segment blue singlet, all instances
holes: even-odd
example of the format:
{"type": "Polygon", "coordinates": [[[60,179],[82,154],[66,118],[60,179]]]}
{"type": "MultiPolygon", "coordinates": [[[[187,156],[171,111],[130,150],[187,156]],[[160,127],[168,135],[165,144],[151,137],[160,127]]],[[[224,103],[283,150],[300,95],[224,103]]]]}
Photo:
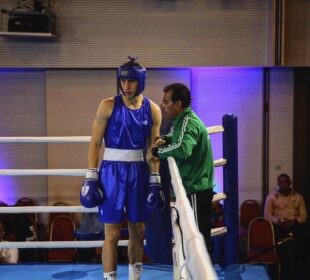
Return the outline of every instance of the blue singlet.
{"type": "MultiPolygon", "coordinates": [[[[103,185],[105,193],[107,197],[106,201],[99,205],[99,211],[100,221],[113,224],[122,222],[124,218],[124,213],[126,210],[127,218],[130,222],[143,222],[146,220],[145,195],[145,190],[148,183],[148,178],[149,172],[147,163],[145,161],[135,161],[133,162],[123,161],[103,160],[100,169],[100,178],[103,185]]],[[[126,107],[122,99],[122,95],[118,95],[114,97],[115,102],[113,110],[108,122],[104,137],[106,148],[133,150],[145,150],[147,146],[147,141],[153,125],[150,101],[144,97],[141,108],[134,110],[126,107]]]]}

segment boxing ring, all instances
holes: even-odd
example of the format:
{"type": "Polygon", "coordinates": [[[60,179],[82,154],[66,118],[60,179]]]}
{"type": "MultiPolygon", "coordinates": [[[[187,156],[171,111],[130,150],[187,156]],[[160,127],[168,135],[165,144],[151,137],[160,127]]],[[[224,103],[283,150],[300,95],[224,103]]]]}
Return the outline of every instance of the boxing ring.
{"type": "MultiPolygon", "coordinates": [[[[172,184],[176,198],[176,202],[171,202],[171,218],[174,237],[173,240],[173,268],[165,266],[166,272],[168,271],[167,278],[164,274],[159,279],[180,279],[209,280],[218,279],[208,254],[205,248],[202,236],[199,232],[193,218],[193,212],[187,199],[177,167],[173,158],[168,158],[169,168],[172,180],[172,184]]],[[[238,168],[237,145],[237,118],[232,115],[225,115],[221,126],[206,127],[210,135],[223,132],[223,158],[214,160],[214,167],[224,167],[223,178],[224,176],[224,192],[215,195],[212,201],[217,201],[225,199],[224,208],[224,217],[225,227],[211,229],[211,236],[215,236],[225,234],[225,265],[238,262],[238,168]]],[[[0,248],[84,248],[101,247],[105,240],[81,240],[79,241],[52,241],[0,242],[0,248]]],[[[97,207],[93,208],[85,208],[81,206],[24,206],[11,207],[0,207],[0,213],[74,213],[98,212],[97,207]]],[[[86,169],[0,169],[0,176],[85,176],[86,169]]],[[[0,137],[0,143],[87,143],[91,140],[89,136],[74,136],[70,137],[0,137]]],[[[128,240],[119,240],[119,246],[128,246],[128,240]]],[[[94,278],[88,278],[84,275],[79,278],[56,278],[59,279],[96,279],[94,278]]],[[[145,270],[142,277],[144,279],[155,279],[150,277],[145,270]]],[[[127,273],[123,278],[118,272],[118,279],[127,279],[127,273]]],[[[21,264],[13,265],[13,269],[17,269],[21,264]]]]}

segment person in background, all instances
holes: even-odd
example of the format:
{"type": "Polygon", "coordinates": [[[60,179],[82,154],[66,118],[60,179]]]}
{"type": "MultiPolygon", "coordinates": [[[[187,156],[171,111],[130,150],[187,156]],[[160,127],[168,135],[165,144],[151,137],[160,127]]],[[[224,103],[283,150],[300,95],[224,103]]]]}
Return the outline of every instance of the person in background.
{"type": "MultiPolygon", "coordinates": [[[[211,241],[212,241],[212,260],[214,264],[219,264],[223,266],[224,264],[224,259],[223,261],[224,253],[224,240],[225,236],[224,235],[220,235],[218,236],[214,236],[211,241]]],[[[223,206],[220,201],[216,201],[212,203],[212,215],[211,213],[212,221],[212,228],[223,227],[224,227],[224,211],[223,206]]]]}
{"type": "Polygon", "coordinates": [[[307,219],[307,213],[305,203],[303,196],[294,190],[289,175],[282,173],[277,177],[277,186],[276,190],[269,194],[266,199],[264,210],[264,217],[273,223],[275,232],[276,242],[282,242],[284,240],[290,240],[278,246],[278,253],[281,260],[281,279],[302,279],[297,277],[297,275],[302,269],[303,247],[303,226],[307,219]]]}
{"type": "Polygon", "coordinates": [[[122,223],[125,218],[125,213],[128,221],[129,241],[128,247],[129,267],[129,280],[137,280],[141,278],[142,261],[144,246],[143,241],[148,209],[153,210],[164,207],[165,203],[162,192],[159,171],[159,162],[153,159],[151,152],[152,143],[159,134],[161,122],[161,112],[159,106],[142,95],[145,87],[147,72],[133,57],[129,57],[129,61],[118,68],[118,80],[122,94],[102,100],[98,107],[92,128],[92,134],[88,152],[88,168],[80,196],[81,203],[86,207],[92,207],[99,206],[99,213],[100,221],[104,223],[105,239],[102,252],[103,276],[105,280],[117,279],[117,248],[121,233],[122,223]],[[103,140],[104,144],[103,159],[99,170],[97,169],[103,140]]]}
{"type": "MultiPolygon", "coordinates": [[[[10,264],[19,262],[18,261],[18,256],[19,256],[17,248],[2,248],[4,249],[0,249],[0,263],[10,263],[10,264]]],[[[6,233],[3,222],[0,219],[0,240],[1,242],[6,241],[10,241],[9,234],[6,233]]]]}
{"type": "MultiPolygon", "coordinates": [[[[31,219],[27,213],[17,213],[19,214],[14,214],[14,226],[12,227],[12,231],[15,236],[16,236],[18,242],[19,241],[37,241],[38,239],[38,235],[37,228],[35,222],[31,219]]],[[[22,262],[31,262],[36,260],[38,252],[36,248],[21,248],[23,249],[19,249],[19,261],[22,262]]]]}
{"type": "Polygon", "coordinates": [[[198,227],[203,236],[210,255],[211,255],[211,213],[213,193],[213,181],[214,171],[213,156],[210,139],[205,125],[199,117],[195,114],[191,108],[191,93],[187,86],[181,83],[174,83],[166,86],[163,89],[164,94],[161,106],[167,116],[172,122],[172,129],[170,133],[160,136],[156,141],[152,150],[153,156],[162,159],[166,159],[170,156],[175,158],[186,193],[192,207],[198,227]]]}

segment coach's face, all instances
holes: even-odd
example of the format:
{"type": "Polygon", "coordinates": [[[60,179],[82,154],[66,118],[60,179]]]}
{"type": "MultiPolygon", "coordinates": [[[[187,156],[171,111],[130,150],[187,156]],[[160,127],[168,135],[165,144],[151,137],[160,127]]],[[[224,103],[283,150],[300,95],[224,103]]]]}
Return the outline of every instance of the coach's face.
{"type": "Polygon", "coordinates": [[[175,101],[177,102],[172,101],[171,97],[172,93],[171,91],[168,91],[164,93],[164,96],[162,102],[161,107],[166,115],[169,119],[173,119],[177,117],[181,111],[180,111],[182,106],[180,101],[175,101]]]}

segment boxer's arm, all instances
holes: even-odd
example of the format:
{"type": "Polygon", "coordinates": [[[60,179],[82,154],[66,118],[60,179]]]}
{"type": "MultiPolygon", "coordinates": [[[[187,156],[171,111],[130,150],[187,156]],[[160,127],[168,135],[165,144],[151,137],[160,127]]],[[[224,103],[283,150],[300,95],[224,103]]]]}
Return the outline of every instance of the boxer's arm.
{"type": "Polygon", "coordinates": [[[152,153],[153,144],[159,136],[160,131],[160,127],[162,118],[161,113],[159,106],[152,102],[151,104],[152,108],[153,125],[152,127],[151,134],[148,140],[148,147],[147,156],[149,164],[150,170],[149,184],[147,188],[145,206],[153,211],[158,210],[164,210],[166,205],[166,200],[165,195],[163,189],[161,185],[161,180],[159,172],[159,159],[155,157],[152,153]]]}
{"type": "Polygon", "coordinates": [[[159,171],[159,160],[154,158],[151,151],[153,146],[153,144],[159,136],[160,134],[160,127],[162,119],[161,111],[158,105],[153,102],[151,102],[153,124],[150,135],[148,141],[147,158],[149,165],[151,175],[153,173],[158,173],[159,171]]]}
{"type": "Polygon", "coordinates": [[[112,112],[114,104],[114,98],[109,98],[102,101],[101,102],[98,107],[95,118],[93,122],[91,140],[89,145],[88,154],[88,169],[85,175],[84,181],[80,191],[80,201],[83,206],[87,208],[91,208],[99,205],[105,200],[105,196],[104,189],[99,180],[98,162],[103,138],[107,124],[109,118],[112,112]]]}
{"type": "Polygon", "coordinates": [[[97,168],[98,166],[99,157],[102,144],[103,137],[107,126],[108,120],[113,110],[114,104],[114,98],[110,98],[102,100],[98,107],[95,118],[93,122],[92,129],[91,140],[89,145],[88,154],[88,168],[97,168]]]}

